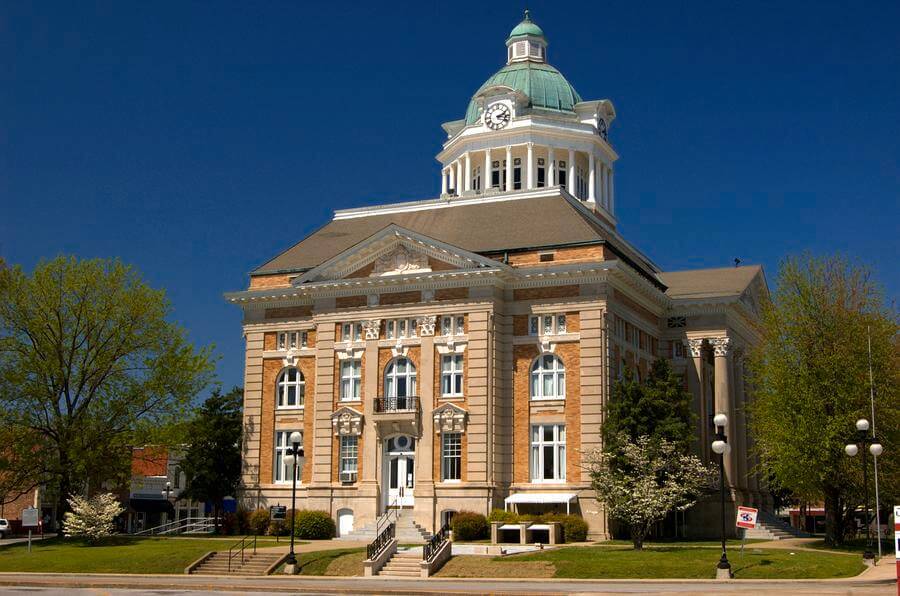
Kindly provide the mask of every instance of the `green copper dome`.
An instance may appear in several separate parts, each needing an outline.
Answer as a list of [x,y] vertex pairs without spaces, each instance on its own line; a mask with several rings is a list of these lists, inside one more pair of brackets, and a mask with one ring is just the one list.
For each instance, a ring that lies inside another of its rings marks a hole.
[[[488,87],[497,86],[506,86],[521,92],[530,97],[529,107],[573,113],[575,104],[583,101],[575,89],[557,69],[545,63],[525,62],[517,62],[505,66],[487,80],[479,89],[475,96]],[[479,106],[473,99],[469,104],[466,114],[466,124],[474,124],[479,120],[480,114]]]
[[541,37],[545,37],[541,28],[530,19],[529,11],[526,10],[524,18],[509,34],[508,39],[515,37],[529,35]]

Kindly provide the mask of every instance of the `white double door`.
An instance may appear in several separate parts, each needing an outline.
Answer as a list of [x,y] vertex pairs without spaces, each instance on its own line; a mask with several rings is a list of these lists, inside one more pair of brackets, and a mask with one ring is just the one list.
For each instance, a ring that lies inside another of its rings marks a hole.
[[414,505],[415,460],[413,454],[406,454],[398,455],[390,454],[388,458],[388,506],[410,507]]

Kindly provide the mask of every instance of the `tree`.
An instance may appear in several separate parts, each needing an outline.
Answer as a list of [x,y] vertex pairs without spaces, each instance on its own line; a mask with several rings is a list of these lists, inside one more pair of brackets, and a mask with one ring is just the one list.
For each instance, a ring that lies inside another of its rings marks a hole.
[[748,417],[763,471],[779,489],[787,489],[803,500],[815,502],[824,498],[826,514],[826,544],[837,545],[844,540],[846,519],[862,504],[863,487],[859,460],[845,456],[844,445],[853,437],[856,418],[871,418],[867,331],[871,333],[873,370],[878,437],[884,446],[884,455],[879,458],[881,501],[890,502],[897,497],[900,480],[898,461],[900,410],[898,403],[897,313],[883,304],[882,292],[867,269],[839,257],[817,258],[806,255],[787,259],[782,263],[772,301],[762,306],[760,330],[763,340],[749,353],[748,378],[754,389]]
[[61,257],[40,263],[29,277],[19,266],[0,270],[0,432],[4,448],[0,454],[0,471],[4,477],[16,479],[22,490],[47,483],[59,495],[58,512],[69,511],[68,496],[125,473],[131,445],[147,440],[152,430],[184,415],[193,397],[208,384],[212,373],[209,347],[197,351],[188,343],[184,329],[166,320],[172,311],[163,291],[149,288],[133,269],[115,261]]
[[239,484],[241,473],[241,459],[242,409],[243,389],[236,386],[224,395],[218,389],[208,398],[194,416],[188,428],[190,444],[180,465],[185,474],[187,487],[184,492],[184,496],[213,504],[216,530],[225,497],[234,496]]
[[610,516],[626,523],[629,527],[634,548],[640,550],[652,526],[673,510],[683,511],[691,507],[710,485],[715,473],[694,456],[685,454],[679,446],[665,439],[652,439],[644,434],[633,441],[624,435],[617,440],[614,447],[592,452],[587,458],[593,485],[600,501],[604,503]]
[[79,496],[73,496],[69,501],[71,510],[65,514],[63,529],[66,536],[73,537],[85,537],[90,545],[95,545],[105,538],[113,534],[115,518],[122,513],[125,509],[116,497],[110,493],[96,495],[90,499]]

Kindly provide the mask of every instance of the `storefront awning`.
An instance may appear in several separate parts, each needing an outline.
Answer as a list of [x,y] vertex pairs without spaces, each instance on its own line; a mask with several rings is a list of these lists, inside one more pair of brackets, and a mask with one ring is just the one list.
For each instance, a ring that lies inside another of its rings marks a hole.
[[569,511],[570,503],[577,499],[576,493],[541,493],[523,492],[511,495],[505,499],[505,508],[508,509],[511,504],[515,505],[524,503],[527,504],[566,504],[567,514]]

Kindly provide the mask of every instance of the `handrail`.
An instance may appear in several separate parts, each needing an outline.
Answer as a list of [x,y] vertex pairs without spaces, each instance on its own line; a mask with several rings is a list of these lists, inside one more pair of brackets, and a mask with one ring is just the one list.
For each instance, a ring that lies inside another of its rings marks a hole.
[[402,512],[402,509],[399,502],[401,495],[396,495],[392,501],[391,501],[383,514],[376,521],[376,536],[381,533],[383,523],[387,523],[392,516],[395,522],[399,520]]
[[380,413],[407,412],[419,412],[419,398],[415,395],[408,396],[396,396],[376,397],[374,404],[374,413]]
[[214,518],[210,517],[187,517],[139,531],[132,534],[136,536],[145,535],[152,535],[184,532],[192,530],[211,530],[214,525]]
[[423,547],[423,561],[430,562],[439,551],[443,544],[449,540],[450,529],[449,524],[445,523],[429,540]]
[[378,556],[387,546],[395,536],[395,524],[391,522],[386,529],[377,536],[373,542],[368,545],[366,550],[367,560],[371,560]]
[[[235,556],[240,555],[242,567],[245,562],[245,550],[251,545],[247,542],[250,540],[250,536],[244,536],[239,542],[235,543],[229,548],[228,563],[228,571],[231,572],[232,560]],[[255,534],[252,538],[252,542],[253,554],[256,554],[257,541],[257,537]],[[232,552],[236,549],[238,549],[237,553]]]

